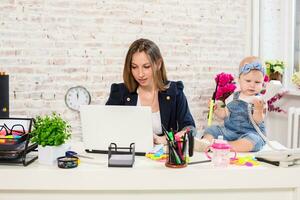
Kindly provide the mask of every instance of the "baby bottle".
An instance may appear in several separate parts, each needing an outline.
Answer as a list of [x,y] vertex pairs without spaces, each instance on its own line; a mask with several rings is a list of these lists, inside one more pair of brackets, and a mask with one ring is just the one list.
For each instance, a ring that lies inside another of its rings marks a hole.
[[[219,136],[218,139],[214,140],[214,143],[210,146],[207,148],[205,152],[207,157],[212,160],[212,163],[214,167],[227,167],[230,163],[230,151],[232,150],[231,146],[226,142],[228,141],[223,140],[223,136]],[[212,153],[212,157],[208,154],[208,150],[211,149]],[[236,153],[234,150],[234,158],[236,158]]]

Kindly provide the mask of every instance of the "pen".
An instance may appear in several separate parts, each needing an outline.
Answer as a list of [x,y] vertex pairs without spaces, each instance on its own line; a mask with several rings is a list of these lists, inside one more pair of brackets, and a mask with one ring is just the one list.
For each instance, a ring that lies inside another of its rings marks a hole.
[[201,161],[189,162],[188,165],[199,164],[204,163],[211,162],[211,160],[205,160]]
[[272,161],[259,157],[255,157],[257,161],[263,162],[277,166],[281,165],[280,164],[280,162],[278,161]]

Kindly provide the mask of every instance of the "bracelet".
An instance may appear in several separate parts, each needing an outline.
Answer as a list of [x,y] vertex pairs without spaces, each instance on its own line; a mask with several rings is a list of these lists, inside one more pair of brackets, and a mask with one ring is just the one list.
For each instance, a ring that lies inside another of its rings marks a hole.
[[65,156],[61,156],[63,157],[58,157],[57,159],[57,163],[59,168],[68,169],[77,167],[79,163],[79,158],[74,156],[69,157]]

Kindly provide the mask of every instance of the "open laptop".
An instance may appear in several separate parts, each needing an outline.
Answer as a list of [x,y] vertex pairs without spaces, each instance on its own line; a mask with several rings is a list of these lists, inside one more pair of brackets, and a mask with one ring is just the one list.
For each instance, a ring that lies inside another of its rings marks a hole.
[[148,152],[153,148],[153,138],[152,123],[151,108],[142,106],[115,106],[93,105],[84,105],[80,107],[80,114],[84,147],[87,152],[100,153],[107,153],[110,143],[116,143],[118,147],[129,147],[131,143],[135,143],[135,149],[136,155],[143,155]]

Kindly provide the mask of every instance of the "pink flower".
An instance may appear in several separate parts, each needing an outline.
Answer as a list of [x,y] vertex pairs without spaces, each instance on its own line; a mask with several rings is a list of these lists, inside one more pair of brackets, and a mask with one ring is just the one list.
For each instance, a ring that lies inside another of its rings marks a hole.
[[215,77],[215,81],[216,81],[218,87],[216,88],[215,95],[215,99],[218,100],[222,100],[225,104],[225,100],[233,93],[236,88],[236,86],[234,82],[233,83],[234,78],[231,74],[227,74],[222,72]]
[[269,78],[268,75],[265,75],[264,78],[264,82],[269,82]]
[[278,106],[276,106],[272,103],[274,103],[281,99],[287,92],[288,91],[285,91],[281,92],[277,94],[273,97],[267,101],[268,107],[268,111],[271,112],[280,112],[278,113],[282,112],[286,114],[287,112],[286,110],[282,109]]
[[263,87],[260,93],[263,95],[266,93],[266,83],[269,82],[269,78],[266,74],[264,77]]
[[218,82],[219,87],[220,86],[224,86],[228,83],[232,82],[234,79],[234,78],[231,74],[227,74],[222,72],[223,73],[218,74],[215,78],[215,81]]

